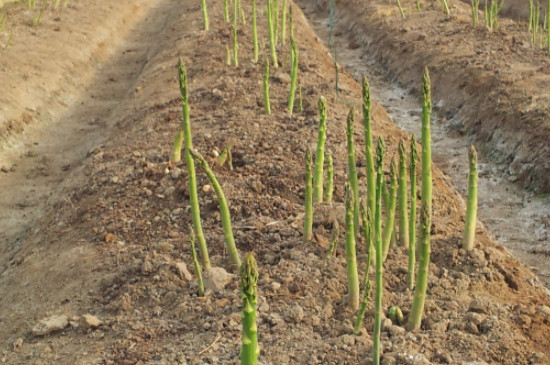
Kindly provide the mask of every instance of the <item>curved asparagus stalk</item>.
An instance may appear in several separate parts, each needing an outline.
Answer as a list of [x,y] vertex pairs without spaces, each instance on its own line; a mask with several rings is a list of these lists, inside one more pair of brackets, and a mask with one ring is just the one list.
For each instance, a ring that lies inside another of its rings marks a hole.
[[204,170],[212,185],[219,201],[220,212],[224,234],[224,238],[231,264],[237,269],[241,263],[239,254],[235,244],[231,223],[230,211],[225,196],[221,187],[213,172],[208,164],[201,154],[195,150],[191,149],[189,150],[194,160],[198,162]]
[[358,179],[356,169],[355,151],[354,142],[354,111],[353,107],[351,107],[347,119],[347,139],[348,161],[348,180],[350,184],[353,194],[354,202],[354,232],[355,236],[357,236],[359,225],[359,204],[358,183]]
[[[367,180],[367,206],[374,215],[375,209],[376,184],[375,177],[375,169],[373,155],[373,140],[371,128],[371,111],[370,88],[366,76],[363,75],[362,82],[363,112],[364,129],[365,139],[366,176]],[[374,240],[375,234],[372,235]],[[370,243],[374,245],[374,241]]]
[[297,82],[298,72],[298,48],[296,42],[293,40],[291,40],[291,79],[289,95],[288,100],[288,110],[291,115],[293,113]]
[[361,200],[360,205],[360,213],[362,218],[364,239],[366,247],[367,256],[365,273],[363,280],[363,291],[364,289],[363,297],[354,328],[354,334],[358,335],[365,314],[370,296],[371,285],[369,277],[371,262],[373,255],[373,248],[371,244],[372,238],[372,215],[364,200]]
[[305,159],[305,202],[304,233],[304,240],[307,241],[311,240],[312,236],[313,211],[312,192],[312,172],[311,174],[312,156],[311,151],[308,147],[306,150]]
[[417,186],[416,182],[417,178],[416,173],[416,165],[418,157],[416,147],[416,138],[413,133],[411,140],[410,153],[410,163],[409,167],[410,177],[410,184],[411,196],[410,209],[409,232],[409,260],[407,282],[407,286],[411,291],[414,288],[416,252],[416,213],[417,191]]
[[408,211],[407,180],[406,155],[404,141],[400,139],[399,146],[399,161],[398,202],[399,224],[399,245],[402,247],[409,248],[409,232]]
[[392,158],[390,166],[390,186],[388,203],[387,207],[385,225],[383,233],[383,261],[385,261],[387,257],[389,250],[390,244],[394,230],[395,216],[396,201],[397,193],[397,171],[395,160],[396,159]]
[[345,248],[346,256],[347,276],[348,286],[348,304],[353,310],[357,310],[359,307],[359,284],[357,268],[354,221],[354,215],[355,203],[353,190],[348,182],[346,185],[346,244]]
[[327,128],[326,124],[327,114],[327,107],[326,100],[322,95],[318,101],[318,106],[320,118],[319,120],[318,131],[317,145],[315,159],[315,164],[313,182],[314,186],[313,191],[313,203],[320,203],[323,198],[323,178],[324,158],[325,152],[326,132]]
[[256,2],[256,1],[257,0],[252,0],[252,19],[253,37],[254,57],[252,62],[257,63],[259,59],[259,47],[258,43],[257,26]]
[[407,330],[410,331],[420,329],[423,312],[426,294],[428,273],[429,269],[430,255],[431,251],[430,246],[430,233],[431,219],[426,202],[422,206],[420,219],[421,241],[420,241],[422,253],[419,263],[412,307],[409,316],[407,324]]
[[339,225],[337,220],[334,220],[333,224],[333,228],[332,230],[330,243],[329,247],[327,251],[327,258],[329,258],[334,255],[338,242],[339,232]]
[[377,173],[376,184],[376,195],[375,199],[376,207],[374,219],[374,232],[376,236],[375,242],[376,262],[375,291],[375,317],[373,333],[373,365],[380,365],[380,339],[382,311],[382,302],[383,288],[382,284],[383,268],[382,252],[383,248],[382,244],[381,209],[381,201],[383,178],[383,173],[382,169],[385,147],[382,139],[379,136],[377,148],[377,162],[376,169]]
[[195,236],[194,231],[192,226],[188,229],[190,229],[190,241],[192,257],[195,270],[197,276],[198,286],[198,293],[200,297],[204,296],[204,287],[202,277],[202,273],[195,249]]
[[428,69],[426,68],[423,75],[422,94],[423,102],[422,125],[422,187],[421,210],[421,228],[420,241],[421,247],[419,265],[413,302],[407,325],[407,331],[415,330],[420,328],[426,291],[431,248],[430,247],[430,234],[432,215],[432,183],[431,160],[431,145],[430,122],[431,107],[430,84]]
[[[188,173],[188,178],[190,202],[193,224],[198,241],[204,269],[210,269],[210,263],[208,251],[202,229],[196,181],[194,161],[189,151],[192,147],[192,138],[190,120],[190,109],[188,99],[187,72],[181,58],[179,58],[178,65],[179,83],[181,96],[182,110],[183,115],[181,128],[185,151],[184,149]],[[181,150],[181,138],[177,147],[176,141],[173,150]]]
[[333,161],[332,155],[329,151],[326,156],[325,165],[327,173],[327,177],[325,183],[323,201],[327,202],[331,202],[332,201],[333,191],[333,182],[334,178]]
[[462,246],[466,251],[472,250],[474,246],[474,242],[477,216],[477,193],[478,183],[477,160],[477,153],[474,146],[472,145],[469,151],[469,170],[470,168],[469,176],[468,195],[466,216],[464,234]]
[[206,0],[201,0],[202,13],[203,17],[203,22],[204,30],[207,31],[209,30],[209,21],[207,11],[207,7]]
[[240,279],[241,297],[243,301],[242,320],[242,336],[241,359],[241,365],[257,365],[259,353],[258,341],[258,334],[256,320],[257,290],[258,274],[257,265],[253,255],[249,252],[240,268]]
[[264,105],[265,113],[269,115],[271,114],[270,98],[269,91],[269,77],[270,73],[269,66],[269,61],[266,59],[264,67],[263,89],[264,91]]

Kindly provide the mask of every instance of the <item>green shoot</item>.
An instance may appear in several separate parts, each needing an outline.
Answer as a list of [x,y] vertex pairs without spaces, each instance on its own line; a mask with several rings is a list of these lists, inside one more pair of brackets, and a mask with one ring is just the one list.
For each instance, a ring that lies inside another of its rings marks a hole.
[[396,163],[393,157],[390,164],[390,186],[388,198],[388,203],[386,206],[386,216],[385,225],[383,233],[383,261],[385,261],[387,257],[389,250],[390,244],[394,230],[395,215],[397,191],[397,172]]
[[[373,140],[371,126],[371,111],[370,88],[366,77],[364,74],[362,79],[363,115],[364,128],[365,142],[366,173],[367,183],[367,204],[368,208],[371,212],[375,212],[376,183],[375,178],[375,170],[373,152],[374,154],[373,145]],[[375,234],[372,235],[374,240]],[[374,246],[374,242],[370,243]]]
[[416,213],[417,191],[417,185],[416,166],[418,157],[416,147],[416,138],[413,133],[411,140],[410,153],[410,163],[409,167],[411,199],[410,204],[409,238],[409,260],[407,280],[407,287],[412,291],[414,287],[416,256]]
[[324,189],[323,201],[327,202],[331,202],[332,201],[333,193],[333,182],[334,178],[333,161],[332,155],[329,151],[326,156],[325,162],[325,166],[327,173]]
[[347,122],[347,140],[348,162],[348,180],[350,184],[353,194],[354,200],[354,232],[356,236],[358,231],[359,225],[359,202],[358,183],[358,179],[356,169],[355,149],[354,138],[354,126],[355,122],[354,115],[354,111],[353,106],[348,113]]
[[269,61],[266,59],[264,66],[263,88],[264,94],[264,109],[266,114],[270,115],[271,113],[270,99],[269,82],[270,72],[269,65]]
[[382,283],[383,270],[382,249],[383,251],[382,240],[381,211],[382,209],[381,202],[383,179],[383,172],[382,168],[385,151],[384,143],[381,137],[379,137],[377,147],[377,152],[376,169],[377,173],[376,184],[376,196],[375,200],[376,206],[373,231],[376,235],[375,242],[376,267],[375,284],[375,316],[373,334],[373,365],[380,365],[380,340],[382,311],[383,281]]
[[243,301],[242,317],[242,336],[241,359],[241,365],[257,365],[258,361],[259,351],[257,340],[258,340],[258,335],[256,319],[257,315],[256,311],[257,299],[257,295],[258,271],[256,262],[252,254],[249,253],[240,268],[239,273],[240,279],[241,297]]
[[303,106],[302,91],[302,87],[300,84],[298,87],[298,93],[299,107],[299,111],[300,113],[303,112]]
[[312,157],[311,150],[307,147],[305,157],[305,201],[304,205],[305,207],[304,228],[303,237],[306,242],[311,240],[312,236],[313,217],[312,180]]
[[477,159],[477,152],[472,144],[469,151],[469,174],[468,195],[466,216],[464,234],[462,245],[463,249],[469,251],[473,249],[474,245],[475,232],[477,216],[477,194],[478,182]]
[[402,247],[409,248],[409,233],[408,210],[407,180],[406,155],[404,141],[400,139],[399,146],[399,157],[398,180],[398,203],[399,225],[399,245]]
[[281,41],[282,45],[285,45],[286,29],[287,8],[287,0],[283,0],[282,5],[282,18]]
[[191,252],[194,266],[197,277],[198,285],[198,294],[200,297],[204,296],[204,288],[201,269],[200,264],[198,260],[195,248],[195,236],[192,225],[189,229],[190,231],[190,238]]
[[235,244],[231,223],[231,219],[229,207],[221,186],[207,162],[199,152],[190,148],[189,151],[195,161],[199,163],[205,172],[213,187],[218,199],[222,224],[224,233],[224,239],[231,264],[236,268],[240,267],[241,262],[239,254]]
[[280,30],[279,23],[279,12],[280,14],[279,0],[271,0],[273,1],[275,10],[272,14],[274,18],[274,29],[275,43],[278,44],[279,42],[279,28]]
[[271,60],[273,67],[277,68],[278,66],[276,46],[276,42],[274,30],[273,15],[273,9],[272,0],[267,0],[267,9],[268,31],[270,45]]
[[209,21],[208,17],[206,0],[201,0],[201,4],[203,19],[203,26],[205,31],[208,31],[209,29]]
[[405,14],[401,5],[401,4],[400,0],[396,0],[397,5],[399,9],[401,15],[404,20],[405,18]]
[[228,0],[224,0],[224,20],[225,22],[229,22],[230,21],[229,12],[229,2]]
[[238,5],[240,12],[242,23],[244,25],[246,25],[246,18],[244,10],[242,6],[242,4],[241,0],[235,0],[238,1]]
[[231,151],[234,144],[234,140],[230,140],[226,146],[223,150],[221,154],[217,157],[217,161],[218,165],[222,166],[225,164],[226,160],[231,171],[232,169],[233,171],[232,160],[232,153]]
[[233,59],[235,67],[237,67],[239,66],[238,55],[238,45],[237,32],[237,28],[235,27],[232,28],[233,32]]
[[318,102],[319,116],[320,116],[318,128],[318,134],[315,158],[315,165],[313,181],[314,186],[313,189],[313,203],[318,203],[322,202],[323,194],[323,173],[324,163],[325,147],[327,126],[326,122],[327,116],[327,105],[326,100],[322,95]]
[[363,280],[363,288],[364,292],[360,310],[359,310],[354,328],[354,334],[358,335],[365,314],[370,296],[371,284],[369,278],[370,269],[373,251],[372,243],[372,227],[373,221],[371,213],[364,200],[361,200],[360,205],[360,213],[362,218],[364,239],[366,246],[367,259],[365,272]]
[[348,303],[352,310],[357,310],[359,307],[359,284],[357,268],[354,220],[354,213],[356,204],[353,190],[348,182],[346,185],[346,244],[345,248],[346,256],[348,290]]
[[450,11],[448,5],[447,0],[442,0],[442,2],[444,9],[446,15],[450,15]]
[[471,12],[472,23],[474,28],[477,26],[478,22],[478,13],[480,0],[470,0]]
[[256,0],[252,0],[252,20],[253,40],[254,54],[253,63],[257,63],[259,59],[259,48],[258,44],[257,23],[256,4]]
[[44,8],[42,8],[39,13],[38,16],[34,17],[32,22],[32,26],[35,27],[41,22],[44,10]]
[[0,33],[3,32],[4,29],[6,24],[7,16],[5,13],[4,15],[1,22],[0,23]]
[[330,245],[327,251],[327,258],[329,258],[333,256],[335,252],[337,244],[338,244],[339,232],[339,225],[337,220],[333,220],[333,227],[331,233]]
[[293,40],[291,40],[291,77],[290,90],[288,100],[288,110],[291,115],[293,113],[296,90],[298,71],[298,48],[296,42]]

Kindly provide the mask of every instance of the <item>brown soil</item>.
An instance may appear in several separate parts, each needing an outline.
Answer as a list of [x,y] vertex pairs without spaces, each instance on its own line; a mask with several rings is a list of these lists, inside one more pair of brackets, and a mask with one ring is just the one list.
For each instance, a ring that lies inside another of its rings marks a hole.
[[[262,364],[367,364],[371,351],[372,308],[365,319],[366,331],[356,337],[351,334],[353,315],[345,306],[345,262],[341,243],[335,260],[326,260],[324,242],[330,235],[330,212],[341,212],[346,167],[344,122],[348,109],[334,97],[332,61],[296,6],[296,37],[300,46],[300,81],[303,86],[304,112],[289,116],[286,109],[289,44],[279,49],[282,66],[271,79],[273,116],[262,113],[261,66],[252,63],[250,29],[239,25],[240,67],[225,66],[225,46],[230,44],[230,27],[223,22],[222,7],[210,8],[211,30],[204,33],[198,2],[169,0],[131,1],[137,14],[133,24],[118,25],[121,31],[107,48],[102,66],[91,74],[83,93],[63,114],[42,125],[34,123],[23,151],[38,151],[11,158],[16,168],[1,176],[2,191],[9,191],[5,207],[7,217],[21,209],[29,215],[11,223],[2,217],[2,221],[9,229],[0,240],[0,339],[4,364],[35,364],[238,364],[240,341],[240,298],[236,279],[223,291],[198,299],[196,283],[177,272],[178,262],[192,268],[188,243],[189,210],[185,166],[166,163],[181,114],[176,73],[177,57],[181,56],[188,68],[194,144],[208,158],[234,140],[233,171],[218,166],[214,168],[229,200],[237,245],[241,252],[254,251],[260,266],[259,327]],[[448,363],[546,364],[550,362],[550,300],[531,272],[497,245],[480,226],[475,249],[470,254],[459,249],[463,220],[463,203],[442,173],[434,167],[434,214],[432,260],[423,330],[407,334],[394,325],[382,333],[385,363],[411,364]],[[304,243],[301,238],[303,189],[303,157],[306,146],[315,144],[317,116],[316,101],[323,94],[329,102],[328,146],[335,158],[336,190],[334,207],[316,208],[316,241]],[[203,223],[213,264],[228,268],[216,198],[203,173],[198,171]],[[413,294],[405,289],[406,251],[393,249],[385,266],[384,308],[399,304],[407,316]],[[66,314],[73,320],[86,313],[96,314],[104,323],[95,332],[73,325],[58,333],[38,338],[29,333],[36,321],[51,315]],[[398,139],[408,137],[390,122],[384,109],[375,106],[374,133],[386,141],[389,156],[395,153]],[[104,11],[112,4],[100,1],[73,5],[70,11],[87,14],[98,27],[109,22],[115,11]],[[341,73],[341,95],[357,102],[361,89],[347,73]],[[7,63],[8,56],[15,57],[15,44],[0,59],[1,68],[23,73],[32,68],[24,63]],[[41,27],[50,46],[62,44],[63,32],[53,32],[46,22]],[[356,134],[358,161],[362,161],[363,134],[358,121]],[[68,30],[79,29],[79,23],[66,17],[62,23]],[[259,16],[262,41],[266,43],[264,16]],[[71,159],[67,169],[61,160],[60,149]],[[36,35],[21,31],[21,44]],[[14,12],[22,5],[13,4],[5,11]],[[359,255],[360,267],[364,267],[366,255]],[[37,103],[48,106],[43,93]],[[17,184],[28,187],[27,191],[16,190]],[[366,183],[360,167],[360,184]],[[25,105],[26,93],[18,102]]]

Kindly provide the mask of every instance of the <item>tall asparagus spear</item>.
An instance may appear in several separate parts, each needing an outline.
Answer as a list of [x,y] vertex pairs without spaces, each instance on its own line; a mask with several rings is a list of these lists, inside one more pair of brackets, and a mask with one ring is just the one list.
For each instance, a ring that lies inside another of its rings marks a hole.
[[296,90],[298,74],[298,67],[299,63],[298,58],[298,46],[293,38],[291,41],[291,79],[289,95],[288,100],[288,110],[291,115],[294,109],[294,105]]
[[410,153],[410,163],[409,167],[410,177],[410,185],[411,195],[410,210],[409,233],[409,260],[407,282],[407,287],[412,291],[414,287],[416,252],[416,213],[417,191],[417,187],[416,182],[417,178],[416,173],[416,165],[418,157],[416,147],[416,138],[413,133],[411,140]]
[[431,252],[430,243],[431,237],[430,233],[432,217],[432,183],[431,160],[431,140],[430,125],[431,103],[429,73],[427,68],[425,68],[422,86],[423,109],[422,116],[422,187],[421,210],[421,233],[420,237],[421,249],[421,255],[419,265],[413,302],[407,325],[407,331],[415,330],[420,328],[423,311],[426,292],[428,272]]
[[253,63],[257,63],[259,59],[259,47],[258,43],[257,26],[257,19],[256,4],[256,0],[252,0],[252,18],[253,40],[253,46],[254,52]]
[[201,0],[202,13],[203,17],[203,22],[204,30],[207,31],[209,30],[209,21],[208,17],[206,0]]
[[305,242],[311,240],[312,236],[313,210],[312,191],[312,176],[311,172],[312,158],[311,150],[307,147],[305,157],[305,204],[304,231],[303,233]]
[[354,136],[354,110],[351,106],[347,119],[347,139],[348,161],[348,180],[350,184],[353,194],[354,202],[354,234],[357,236],[359,225],[359,204],[358,183],[358,179],[356,169],[355,151]]
[[399,246],[409,248],[409,233],[408,210],[407,179],[406,156],[404,142],[402,139],[399,143],[399,157],[398,196],[399,229]]
[[354,213],[355,205],[353,189],[351,187],[349,183],[346,183],[346,245],[345,249],[346,255],[348,289],[348,304],[353,310],[357,310],[359,307],[359,284],[356,259],[355,230],[354,227]]
[[240,268],[240,279],[241,297],[243,301],[242,320],[242,336],[241,359],[241,365],[257,365],[259,353],[258,340],[258,334],[256,320],[257,290],[258,274],[257,265],[253,256],[250,252],[246,257]]
[[395,216],[396,201],[397,191],[397,171],[395,160],[396,159],[392,158],[390,166],[390,185],[388,203],[386,207],[386,218],[385,225],[383,233],[383,261],[385,261],[389,250],[390,244],[394,230]]
[[375,199],[376,207],[374,221],[374,232],[376,235],[376,243],[375,247],[376,257],[375,295],[375,317],[373,333],[373,365],[380,365],[380,343],[381,319],[383,314],[382,305],[383,286],[382,281],[383,269],[382,265],[383,261],[382,253],[383,255],[381,217],[381,201],[383,178],[383,173],[382,169],[385,147],[382,139],[379,136],[377,148],[377,160],[376,169],[377,173],[376,184],[376,195]]
[[230,211],[225,196],[221,187],[213,172],[208,164],[201,154],[197,150],[190,149],[189,151],[195,161],[199,163],[204,170],[212,185],[219,201],[220,213],[223,227],[225,244],[232,265],[237,269],[240,267],[241,263],[239,254],[235,244],[231,223]]
[[327,175],[325,183],[323,201],[328,202],[332,202],[333,190],[334,170],[333,165],[333,161],[332,154],[328,151],[325,162],[326,167]]
[[[376,194],[375,169],[373,155],[373,140],[371,128],[371,111],[370,88],[366,76],[363,75],[362,82],[363,110],[364,131],[365,137],[365,149],[366,167],[367,189],[367,206],[374,215],[375,209],[375,198]],[[373,240],[376,235],[372,235]],[[374,242],[370,243],[374,246]]]
[[209,270],[210,264],[208,251],[202,228],[196,181],[194,161],[189,150],[192,148],[192,137],[190,121],[190,109],[188,99],[187,72],[181,58],[179,58],[178,65],[179,83],[181,95],[182,111],[183,116],[182,121],[181,130],[174,142],[173,151],[180,151],[182,147],[182,142],[184,142],[184,149],[188,173],[188,178],[190,202],[193,224],[198,241],[199,247],[204,268]]
[[358,335],[365,314],[370,296],[371,284],[369,278],[370,269],[373,250],[371,245],[372,239],[372,227],[373,221],[371,213],[364,200],[361,200],[360,205],[360,213],[362,218],[364,239],[366,246],[367,257],[366,266],[363,282],[363,291],[364,289],[363,297],[354,328],[354,334]]
[[273,67],[277,68],[278,66],[276,46],[275,32],[274,27],[273,5],[272,0],[267,0],[267,11],[268,31],[270,46],[271,60]]
[[281,36],[281,41],[282,45],[285,45],[286,27],[287,7],[287,0],[283,0],[282,5],[282,16],[281,23],[282,21]]
[[271,112],[270,100],[269,83],[270,70],[269,69],[269,61],[266,59],[264,66],[263,88],[264,94],[264,105],[265,113],[269,115]]
[[478,183],[477,160],[477,153],[474,146],[472,145],[469,151],[469,176],[468,195],[466,217],[463,241],[462,242],[462,246],[465,250],[469,251],[473,249],[474,245],[475,232],[477,216],[477,193]]
[[319,115],[319,119],[317,145],[315,159],[314,175],[313,180],[314,185],[313,192],[313,203],[318,203],[322,202],[323,194],[323,177],[324,159],[325,151],[326,133],[327,127],[326,123],[327,115],[327,106],[326,99],[322,96],[318,100]]

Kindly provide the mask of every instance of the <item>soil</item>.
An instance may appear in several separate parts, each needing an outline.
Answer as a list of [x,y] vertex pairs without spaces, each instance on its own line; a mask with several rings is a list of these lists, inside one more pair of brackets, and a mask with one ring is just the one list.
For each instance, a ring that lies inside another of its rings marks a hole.
[[[365,319],[365,328],[358,337],[351,334],[354,313],[347,309],[343,234],[335,259],[326,260],[326,245],[334,218],[341,219],[346,165],[345,120],[348,110],[334,94],[333,62],[298,7],[293,7],[300,54],[300,82],[303,88],[304,112],[288,115],[286,104],[288,91],[289,45],[279,47],[281,67],[272,70],[271,87],[272,116],[263,114],[262,66],[252,63],[251,35],[248,26],[239,25],[240,67],[225,65],[225,47],[231,43],[231,26],[223,21],[223,7],[209,8],[211,31],[203,32],[200,4],[186,0],[129,1],[123,5],[99,1],[74,2],[59,11],[63,28],[56,32],[51,8],[34,35],[20,4],[6,5],[5,12],[19,25],[12,47],[0,52],[2,79],[31,72],[37,67],[22,61],[26,52],[37,51],[39,61],[51,54],[38,48],[67,50],[58,67],[35,74],[60,81],[56,87],[41,79],[37,82],[52,88],[37,92],[15,76],[7,85],[20,90],[20,96],[2,96],[16,119],[30,103],[52,117],[42,121],[34,116],[10,142],[5,144],[5,170],[0,177],[3,192],[0,245],[0,340],[4,364],[239,364],[241,303],[237,280],[232,279],[223,290],[199,298],[192,269],[188,236],[190,220],[185,164],[168,163],[172,140],[181,120],[181,109],[176,68],[180,56],[188,68],[194,146],[214,165],[214,156],[233,140],[233,170],[217,165],[213,168],[229,200],[236,242],[241,253],[253,251],[260,266],[259,332],[262,364],[368,364],[371,355],[372,303]],[[446,176],[434,166],[434,220],[432,230],[432,258],[423,328],[407,334],[402,327],[385,324],[382,341],[384,364],[550,364],[550,298],[533,273],[492,239],[480,223],[477,230],[476,248],[468,253],[460,249],[465,204]],[[303,242],[303,158],[306,147],[316,145],[317,100],[320,95],[327,97],[329,118],[327,147],[335,157],[335,203],[315,207],[315,241]],[[203,225],[213,265],[229,269],[216,197],[203,172],[198,172]],[[384,309],[397,304],[407,316],[413,296],[405,287],[406,250],[392,249],[385,264]],[[398,141],[409,136],[392,123],[383,107],[374,105],[374,134],[385,139],[389,156],[395,154]],[[104,29],[109,36],[99,63],[73,55],[73,44],[83,44],[84,52],[92,52],[97,43],[83,41],[81,32],[93,35],[93,29]],[[31,330],[41,319],[65,315],[69,325],[56,332],[37,337]],[[346,100],[359,101],[360,87],[344,69],[340,75],[340,93]],[[357,115],[356,142],[361,186],[365,186],[362,126]],[[262,58],[267,57],[264,7],[259,2]],[[65,90],[75,101],[58,106],[64,95],[54,90]],[[364,268],[366,256],[359,253],[359,267]],[[431,27],[431,10],[422,22]],[[102,324],[95,323],[85,314],[97,316]],[[35,37],[44,37],[32,47],[28,46]],[[71,15],[86,14],[85,22]]]

